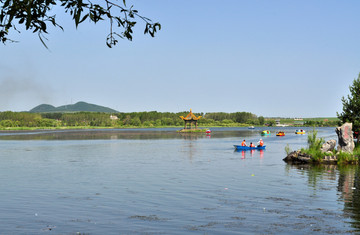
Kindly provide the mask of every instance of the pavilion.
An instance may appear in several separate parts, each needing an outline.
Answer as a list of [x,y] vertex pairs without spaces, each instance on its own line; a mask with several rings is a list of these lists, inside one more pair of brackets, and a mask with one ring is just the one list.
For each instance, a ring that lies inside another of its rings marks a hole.
[[194,129],[194,125],[196,130],[197,128],[197,121],[203,116],[199,116],[197,117],[193,114],[191,109],[190,108],[190,112],[186,117],[180,116],[180,117],[183,121],[184,119],[185,125],[184,129]]

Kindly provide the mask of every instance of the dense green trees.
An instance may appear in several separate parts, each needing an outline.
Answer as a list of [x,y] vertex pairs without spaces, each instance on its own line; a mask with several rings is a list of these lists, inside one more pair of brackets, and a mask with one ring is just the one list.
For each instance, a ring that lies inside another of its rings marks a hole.
[[219,121],[230,120],[235,123],[242,123],[255,124],[253,123],[257,121],[257,119],[256,115],[248,112],[241,112],[229,113],[219,112],[216,112],[212,113],[206,113],[204,118],[206,119],[210,119],[214,121]]
[[[159,112],[155,111],[147,112],[117,113],[113,114],[116,119],[111,119],[109,113],[93,112],[59,113],[39,113],[17,112],[0,112],[0,128],[5,128],[10,127],[14,128],[19,127],[67,127],[71,128],[82,127],[155,127],[173,126],[180,127],[184,127],[184,121],[178,116],[186,116],[189,112],[180,112],[176,113],[164,112]],[[229,113],[219,112],[211,113],[193,113],[197,116],[203,116],[198,122],[199,127],[221,126],[222,127],[244,126],[255,125],[270,125],[275,126],[275,119],[266,119],[262,116],[258,117],[252,113],[244,112]],[[336,126],[338,121],[334,120],[310,120],[305,121],[304,126]],[[286,123],[292,125],[291,121]]]
[[[126,4],[126,0],[106,0],[102,1],[76,0],[24,0],[20,1],[8,0],[0,0],[0,42],[14,41],[8,37],[9,32],[14,31],[20,32],[20,25],[24,26],[26,30],[30,30],[34,33],[37,33],[40,39],[46,47],[44,40],[44,34],[48,34],[47,30],[48,26],[58,27],[63,30],[63,27],[57,23],[56,13],[51,10],[63,11],[71,16],[76,27],[86,20],[95,24],[100,21],[107,21],[109,24],[109,33],[106,39],[107,46],[111,47],[117,44],[118,38],[132,40],[133,28],[139,20],[145,22],[145,27],[144,34],[148,34],[153,37],[157,31],[161,29],[160,23],[154,23],[149,19],[139,14],[137,10],[133,9],[133,6],[129,7]],[[118,31],[114,31],[116,27]]]
[[307,126],[315,126],[324,127],[337,126],[338,122],[339,121],[320,121],[308,120],[304,122],[304,125]]
[[39,114],[32,114],[24,112],[17,113],[15,112],[0,112],[0,127],[56,127],[60,125],[61,124],[59,120],[53,119],[44,118]]
[[259,116],[261,117],[258,117],[259,125],[264,125],[265,123],[265,118],[263,116]]
[[[114,113],[113,115],[119,119],[110,119],[110,114],[106,113],[88,112],[66,113],[43,113],[11,112],[0,112],[0,127],[4,128],[7,127],[81,127],[150,127],[173,126],[183,127],[184,123],[178,116],[186,116],[189,112],[182,112],[176,113],[151,111],[151,112]],[[199,126],[240,126],[248,124],[258,124],[259,122],[257,117],[253,114],[245,112],[239,112],[235,113],[210,113],[206,114],[200,113],[193,113],[197,116],[204,116],[198,122]]]
[[343,111],[339,114],[338,112],[337,115],[340,120],[340,124],[342,124],[346,122],[351,122],[353,125],[353,130],[357,132],[359,132],[360,128],[360,72],[358,76],[355,80],[354,78],[353,85],[349,86],[350,94],[346,97],[348,98],[342,97]]

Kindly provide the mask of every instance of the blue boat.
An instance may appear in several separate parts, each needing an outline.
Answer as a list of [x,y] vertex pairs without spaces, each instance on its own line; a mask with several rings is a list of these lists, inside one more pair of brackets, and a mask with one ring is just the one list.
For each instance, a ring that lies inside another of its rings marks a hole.
[[234,145],[235,149],[238,150],[251,150],[256,149],[261,150],[265,149],[266,145],[259,147],[261,146],[250,147],[248,146]]

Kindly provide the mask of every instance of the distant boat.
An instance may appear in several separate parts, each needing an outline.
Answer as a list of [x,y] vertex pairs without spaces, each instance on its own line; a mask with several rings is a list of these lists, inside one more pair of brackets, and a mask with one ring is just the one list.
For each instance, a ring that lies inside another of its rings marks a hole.
[[256,149],[261,150],[265,149],[266,145],[262,146],[249,147],[249,146],[234,145],[235,149],[238,150],[251,150],[255,149],[254,150]]
[[255,127],[253,126],[249,126],[248,129],[255,129]]
[[205,131],[207,132],[205,133],[210,134],[211,132],[211,130],[209,129]]
[[285,133],[282,131],[278,131],[280,132],[277,132],[276,136],[285,136]]
[[305,130],[301,129],[299,129],[295,131],[295,134],[305,134],[306,133]]
[[269,135],[272,133],[268,130],[265,130],[261,132],[261,135],[266,136],[264,135]]

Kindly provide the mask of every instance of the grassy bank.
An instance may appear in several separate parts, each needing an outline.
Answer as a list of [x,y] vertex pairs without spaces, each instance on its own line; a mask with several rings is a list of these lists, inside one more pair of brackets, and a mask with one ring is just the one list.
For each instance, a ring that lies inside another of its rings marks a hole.
[[177,131],[177,132],[184,133],[205,133],[207,130],[207,128],[203,129],[182,129]]

